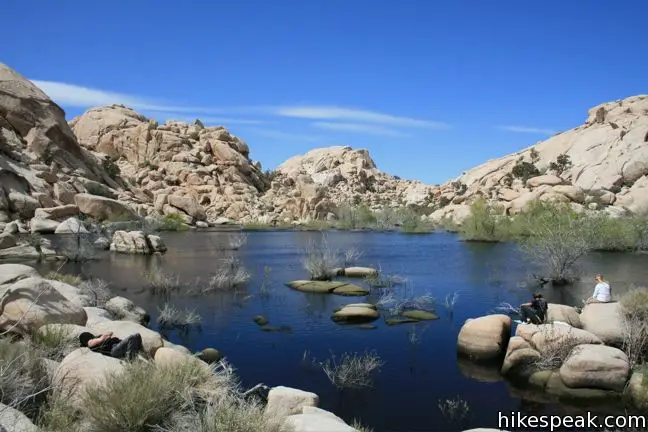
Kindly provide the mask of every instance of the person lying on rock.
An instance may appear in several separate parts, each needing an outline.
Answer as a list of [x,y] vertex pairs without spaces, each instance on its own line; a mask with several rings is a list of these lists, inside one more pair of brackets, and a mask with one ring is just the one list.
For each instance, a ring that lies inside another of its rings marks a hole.
[[597,274],[595,278],[596,285],[592,297],[586,300],[586,304],[595,303],[607,303],[612,301],[611,294],[611,288],[609,283],[603,279],[603,275]]
[[541,293],[534,293],[533,298],[531,302],[520,305],[521,323],[541,324],[545,321],[548,309],[548,304]]
[[98,336],[88,332],[84,332],[79,337],[81,347],[88,347],[91,351],[116,358],[123,359],[125,358],[131,360],[137,357],[142,348],[142,339],[139,333],[131,335],[122,340],[113,336],[113,332],[104,333]]

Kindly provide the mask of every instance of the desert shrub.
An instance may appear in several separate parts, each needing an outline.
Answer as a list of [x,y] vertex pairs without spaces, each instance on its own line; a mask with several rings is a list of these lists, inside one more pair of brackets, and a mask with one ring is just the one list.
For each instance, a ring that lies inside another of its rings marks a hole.
[[405,310],[409,309],[422,310],[430,309],[435,305],[436,301],[434,297],[428,292],[416,295],[401,292],[398,296],[394,289],[384,289],[379,292],[376,306],[385,311],[390,315],[399,315]]
[[623,316],[636,318],[642,321],[648,322],[648,289],[644,288],[636,288],[625,293],[619,300],[622,314]]
[[102,165],[107,174],[113,179],[117,179],[117,178],[120,174],[120,169],[116,162],[112,157],[108,156],[107,156],[102,160]]
[[451,184],[453,188],[456,195],[463,195],[467,190],[467,186],[466,184],[461,182],[462,181],[455,181],[451,183]]
[[339,266],[339,258],[338,254],[331,250],[328,245],[326,238],[323,238],[321,244],[317,245],[312,242],[303,254],[302,263],[304,268],[308,273],[311,280],[318,280],[323,281],[330,280],[332,277],[333,270]]
[[351,388],[355,389],[372,386],[372,376],[374,372],[379,370],[385,363],[374,351],[361,354],[357,353],[343,353],[339,360],[333,355],[322,363],[322,368],[332,384],[339,388]]
[[265,170],[264,175],[265,179],[270,183],[276,178],[279,173],[279,172],[275,170],[271,170],[267,169],[269,170]]
[[504,175],[500,181],[504,186],[511,187],[513,182],[513,177],[511,173],[508,173]]
[[534,164],[538,162],[540,158],[540,156],[536,149],[535,148],[531,148],[530,151],[530,158],[532,163]]
[[534,164],[520,160],[519,160],[513,167],[511,172],[514,178],[518,178],[525,182],[529,179],[533,177],[540,175],[538,168]]
[[158,430],[162,432],[170,431],[177,432],[288,432],[292,430],[283,427],[283,419],[278,415],[272,415],[264,412],[264,407],[257,403],[232,397],[228,397],[217,402],[203,411],[186,414],[175,415],[168,428]]
[[355,419],[352,421],[350,426],[354,429],[359,432],[374,432],[374,430],[373,429],[362,424],[359,420]]
[[352,229],[367,228],[373,226],[376,222],[376,217],[369,207],[363,204],[359,204],[355,205],[343,205],[339,206],[335,213],[338,221],[338,227],[342,229]]
[[553,370],[559,368],[579,344],[579,340],[572,334],[571,330],[566,332],[558,331],[553,324],[542,328],[541,332],[544,332],[544,337],[549,343],[544,344],[543,349],[538,351],[540,356],[533,361],[533,365],[540,370]]
[[374,273],[368,275],[363,278],[364,282],[368,285],[373,288],[391,288],[395,286],[405,284],[408,280],[404,277],[399,275],[393,274],[386,274],[381,269]]
[[184,231],[188,229],[188,227],[182,215],[175,213],[171,213],[162,217],[159,227],[159,230],[164,231]]
[[500,241],[508,239],[510,235],[508,220],[503,214],[503,209],[499,206],[489,204],[482,196],[471,204],[471,213],[466,219],[462,225],[462,235],[465,239],[473,241]]
[[71,350],[78,347],[77,341],[70,337],[69,330],[64,327],[55,326],[57,327],[44,327],[37,331],[31,333],[30,340],[31,345],[38,351],[40,356],[57,361],[61,361]]
[[145,273],[145,278],[151,291],[155,294],[163,296],[164,298],[168,298],[173,293],[179,290],[182,286],[179,275],[171,275],[159,270],[155,270],[150,272]]
[[376,228],[384,230],[391,229],[400,223],[400,219],[397,211],[389,207],[385,206],[379,211],[375,213],[376,222],[375,223]]
[[246,244],[248,239],[247,234],[242,233],[238,233],[229,236],[228,241],[229,248],[233,250],[237,250],[244,246]]
[[81,282],[78,286],[80,293],[88,298],[89,304],[86,306],[97,307],[103,307],[109,299],[113,296],[109,286],[109,283],[101,279],[93,279]]
[[540,267],[543,276],[556,284],[563,284],[571,282],[575,276],[577,262],[585,255],[592,250],[590,230],[591,226],[586,222],[585,217],[574,212],[568,205],[547,205],[544,212],[533,218],[533,224],[529,224],[526,228],[530,235],[522,240],[522,249],[530,260]]
[[211,278],[207,287],[203,287],[203,293],[214,291],[228,291],[242,286],[249,281],[251,277],[249,273],[238,259],[234,257],[229,257],[217,271],[215,275]]
[[439,400],[438,407],[446,421],[451,424],[460,424],[466,419],[470,412],[469,404],[459,396],[451,399]]
[[431,227],[423,221],[418,213],[413,209],[407,207],[401,210],[401,224],[402,232],[411,234],[426,233],[430,232]]
[[35,424],[41,428],[41,430],[51,432],[67,432],[74,431],[78,427],[77,422],[79,419],[79,411],[70,402],[70,395],[58,389],[54,389],[49,395],[47,399],[42,405]]
[[617,251],[630,251],[642,249],[645,247],[648,236],[648,220],[640,218],[613,218],[603,214],[589,217],[587,222],[591,225],[591,230],[590,228],[592,248],[596,250]]
[[363,255],[362,251],[353,247],[346,250],[341,253],[342,257],[342,263],[343,267],[348,267],[356,265]]
[[559,175],[568,169],[572,167],[572,163],[568,154],[560,154],[555,161],[550,163],[549,168],[554,171],[556,171]]
[[29,342],[21,343],[16,343],[7,338],[0,338],[0,402],[23,412],[29,415],[35,413],[41,403],[45,393],[49,387],[49,381],[40,364],[42,353],[38,348]]
[[46,274],[45,279],[54,280],[62,282],[71,285],[75,286],[79,286],[82,282],[82,280],[79,276],[75,275],[66,274],[54,271],[51,271]]
[[167,329],[172,328],[176,328],[182,330],[187,330],[191,328],[200,326],[202,319],[200,315],[193,310],[177,308],[167,303],[165,303],[162,308],[159,309],[159,315],[157,321],[160,326]]
[[170,367],[164,367],[146,362],[136,361],[125,364],[125,369],[122,373],[110,375],[101,385],[90,387],[82,400],[82,412],[93,430],[108,432],[147,432],[166,425],[179,413],[199,408],[202,400],[212,399],[217,402],[217,392],[227,393],[230,389],[229,377],[220,374],[212,375],[212,371],[196,362],[190,362]]

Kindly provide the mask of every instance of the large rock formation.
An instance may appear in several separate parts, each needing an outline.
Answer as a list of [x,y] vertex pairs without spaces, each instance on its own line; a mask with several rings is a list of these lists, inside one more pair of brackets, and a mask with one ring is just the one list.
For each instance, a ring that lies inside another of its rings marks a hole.
[[[442,207],[432,216],[437,220],[445,216],[461,220],[466,215],[465,207],[477,197],[482,196],[502,205],[509,214],[519,212],[533,199],[570,203],[576,210],[604,210],[612,216],[630,214],[648,216],[648,124],[648,95],[640,95],[617,101],[602,104],[591,109],[584,125],[555,135],[547,140],[513,154],[489,161],[466,172],[454,180],[442,185],[437,197],[437,203]],[[561,164],[560,155],[566,155],[571,163]],[[514,170],[517,164],[517,173],[524,173],[527,168],[527,175],[515,177]]]

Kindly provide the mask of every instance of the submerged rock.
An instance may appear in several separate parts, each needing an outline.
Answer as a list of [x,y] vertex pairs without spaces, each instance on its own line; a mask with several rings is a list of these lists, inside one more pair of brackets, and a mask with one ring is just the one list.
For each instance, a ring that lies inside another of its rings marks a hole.
[[215,363],[221,360],[223,356],[219,351],[213,348],[206,348],[196,354],[196,358],[197,357],[207,363]]
[[379,318],[379,312],[371,305],[358,304],[356,305],[347,305],[332,314],[332,320],[336,322],[372,322]]
[[257,316],[253,319],[256,324],[262,326],[266,325],[270,322],[263,316]]
[[432,312],[427,311],[423,310],[408,310],[401,313],[403,316],[408,318],[413,319],[420,321],[425,320],[436,320],[440,318]]
[[292,331],[291,327],[284,325],[278,326],[264,325],[260,327],[262,331],[276,333],[280,332],[284,333],[288,333],[292,332]]
[[402,316],[392,316],[394,317],[390,317],[385,320],[386,324],[391,326],[396,325],[410,323],[416,323],[420,321],[418,319],[410,318]]
[[314,293],[330,293],[339,295],[356,296],[364,296],[369,294],[369,290],[365,288],[344,282],[320,281],[297,280],[285,284],[289,287],[303,292]]
[[374,276],[378,274],[378,271],[375,269],[367,267],[349,267],[345,268],[343,272],[344,276],[351,278],[362,278],[370,276]]

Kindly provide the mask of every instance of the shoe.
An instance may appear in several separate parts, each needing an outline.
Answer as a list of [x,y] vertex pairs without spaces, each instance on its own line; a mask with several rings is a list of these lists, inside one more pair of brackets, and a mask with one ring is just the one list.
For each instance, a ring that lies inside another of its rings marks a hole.
[[520,320],[514,320],[513,322],[517,323],[518,324],[526,324],[526,323]]

